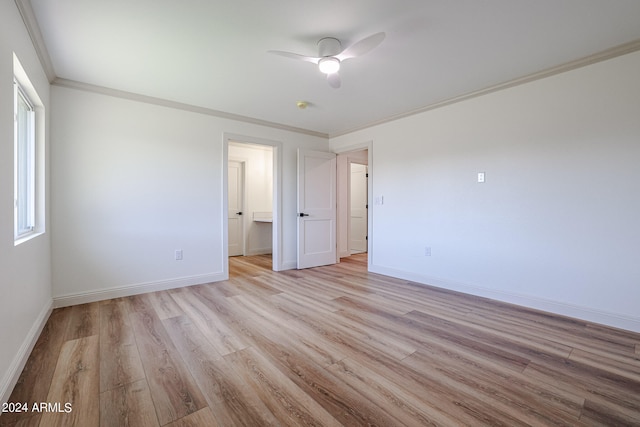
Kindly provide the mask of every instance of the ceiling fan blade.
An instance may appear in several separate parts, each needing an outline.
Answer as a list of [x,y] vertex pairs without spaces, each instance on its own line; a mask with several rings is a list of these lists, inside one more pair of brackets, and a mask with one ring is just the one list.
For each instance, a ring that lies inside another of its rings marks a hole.
[[300,60],[313,63],[317,65],[319,61],[321,58],[307,56],[293,53],[289,52],[273,50],[269,50],[268,53],[269,53],[293,59]]
[[379,32],[363,39],[359,41],[347,48],[339,54],[334,57],[338,58],[341,61],[351,58],[361,56],[367,53],[371,50],[379,45],[383,41],[386,36],[385,32]]
[[335,89],[340,88],[341,84],[341,80],[339,75],[336,71],[336,73],[328,74],[327,76],[327,80],[330,86]]

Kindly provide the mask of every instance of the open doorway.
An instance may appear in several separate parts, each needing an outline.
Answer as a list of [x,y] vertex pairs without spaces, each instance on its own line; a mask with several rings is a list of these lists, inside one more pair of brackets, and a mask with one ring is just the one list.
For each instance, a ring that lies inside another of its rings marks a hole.
[[272,254],[273,194],[273,147],[269,146],[243,143],[231,142],[228,148],[228,198],[229,256],[243,256]]
[[261,255],[263,259],[270,257],[273,271],[281,270],[280,206],[281,202],[279,188],[281,175],[279,158],[281,149],[278,142],[233,135],[225,135],[224,154],[223,182],[225,193],[224,203],[226,212],[224,244],[225,254],[225,274],[229,274],[229,257],[237,257]]
[[368,254],[370,245],[369,226],[369,166],[370,148],[365,148],[339,153],[337,158],[338,178],[338,234],[337,238],[340,258],[348,257],[354,254]]

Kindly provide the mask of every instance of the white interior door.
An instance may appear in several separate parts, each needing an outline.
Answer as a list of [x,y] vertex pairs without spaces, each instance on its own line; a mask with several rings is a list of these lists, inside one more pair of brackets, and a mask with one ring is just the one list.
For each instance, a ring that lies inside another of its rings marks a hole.
[[352,163],[350,165],[350,232],[349,249],[352,254],[366,252],[367,250],[367,208],[368,204],[367,187],[367,166],[362,164]]
[[243,219],[244,199],[244,162],[230,161],[228,163],[228,252],[229,256],[238,256],[244,254],[244,223]]
[[336,159],[333,153],[309,151],[298,149],[298,215],[297,234],[298,240],[297,263],[298,269],[306,268],[336,263],[337,257],[336,234]]

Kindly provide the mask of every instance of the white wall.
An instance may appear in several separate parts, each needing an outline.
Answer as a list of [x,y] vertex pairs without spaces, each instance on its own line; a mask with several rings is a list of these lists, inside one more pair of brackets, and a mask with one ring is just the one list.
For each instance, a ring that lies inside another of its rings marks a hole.
[[[13,226],[14,173],[13,164],[14,151],[13,128],[13,53],[15,52],[44,106],[47,124],[50,116],[49,101],[49,84],[36,55],[19,13],[13,1],[1,1],[0,6],[0,296],[0,402],[6,402],[35,341],[50,312],[51,304],[51,279],[49,218],[48,214],[50,210],[46,208],[45,234],[14,247]],[[45,138],[45,176],[49,170],[47,128]],[[48,186],[45,190],[45,204],[49,199]]]
[[[329,150],[326,139],[79,90],[52,86],[52,108],[55,112],[52,125],[52,166],[53,294],[57,306],[131,293],[223,279],[223,217],[222,204],[223,132],[283,142],[283,264],[295,263],[296,221],[296,148],[301,147],[319,150]],[[184,260],[174,261],[175,249],[183,249]]]
[[268,254],[272,252],[272,223],[253,221],[253,212],[272,212],[273,208],[273,147],[248,144],[234,145],[229,144],[229,159],[245,161],[245,202],[243,219],[245,230],[245,255]]
[[[373,140],[373,196],[385,196],[383,205],[369,204],[373,211],[371,267],[374,271],[552,311],[633,330],[640,331],[640,223],[640,51],[628,55],[335,138],[329,142],[334,150],[364,140]],[[486,172],[486,183],[477,183],[477,172]],[[432,248],[432,257],[425,256],[425,246]]]

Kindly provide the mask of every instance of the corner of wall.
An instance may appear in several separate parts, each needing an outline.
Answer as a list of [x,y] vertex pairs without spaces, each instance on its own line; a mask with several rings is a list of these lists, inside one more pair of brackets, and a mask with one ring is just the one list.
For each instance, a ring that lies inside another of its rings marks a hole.
[[44,306],[23,342],[10,365],[8,370],[0,383],[0,405],[8,401],[14,388],[41,333],[53,309],[53,301],[49,300]]

